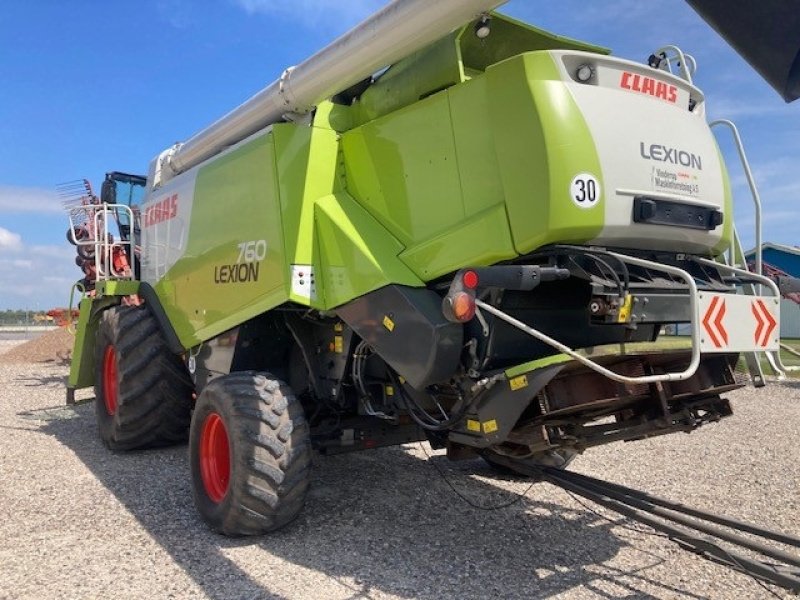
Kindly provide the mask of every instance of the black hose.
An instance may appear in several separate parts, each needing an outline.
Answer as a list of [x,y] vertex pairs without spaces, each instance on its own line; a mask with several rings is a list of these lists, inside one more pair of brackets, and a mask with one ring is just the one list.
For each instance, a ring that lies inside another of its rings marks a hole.
[[[407,394],[403,386],[399,381],[395,373],[390,371],[390,377],[399,395],[406,407],[409,416],[422,428],[433,431],[443,431],[451,428],[463,419],[468,409],[469,403],[465,403],[456,414],[442,420],[436,418],[431,415],[422,407],[417,402],[413,397]],[[421,416],[416,412],[418,411],[423,415]]]

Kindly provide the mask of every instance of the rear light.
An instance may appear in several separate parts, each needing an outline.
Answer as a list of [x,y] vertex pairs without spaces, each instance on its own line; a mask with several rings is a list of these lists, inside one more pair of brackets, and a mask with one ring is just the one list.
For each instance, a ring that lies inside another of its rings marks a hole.
[[452,313],[456,320],[460,322],[466,322],[470,320],[475,316],[476,306],[474,297],[468,293],[464,292],[459,292],[451,297],[451,303]]
[[591,65],[587,64],[582,64],[576,69],[575,76],[578,81],[584,83],[588,82],[594,75],[594,69]]
[[465,287],[471,289],[477,288],[479,281],[478,274],[474,271],[470,270],[465,272],[462,277],[462,282]]

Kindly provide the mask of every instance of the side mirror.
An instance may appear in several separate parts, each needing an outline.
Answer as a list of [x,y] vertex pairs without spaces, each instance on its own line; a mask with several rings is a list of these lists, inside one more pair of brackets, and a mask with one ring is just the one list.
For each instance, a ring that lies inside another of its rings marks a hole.
[[116,185],[114,181],[109,179],[105,179],[102,184],[101,189],[101,202],[105,204],[116,204]]

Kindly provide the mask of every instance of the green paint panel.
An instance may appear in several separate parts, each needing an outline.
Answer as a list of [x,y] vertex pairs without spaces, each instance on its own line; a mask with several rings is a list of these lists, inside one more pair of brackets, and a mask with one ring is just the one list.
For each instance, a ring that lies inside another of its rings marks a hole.
[[500,204],[461,222],[459,226],[432,239],[416,245],[402,253],[400,258],[414,270],[423,280],[429,280],[468,266],[486,266],[516,256],[511,238],[504,206]]
[[464,81],[484,71],[488,66],[524,52],[553,49],[575,50],[608,54],[608,49],[556,35],[497,13],[492,13],[491,35],[483,40],[474,35],[474,24],[470,23],[417,52],[394,64],[350,106],[336,109],[334,123],[337,130],[342,131],[383,116]]
[[734,219],[733,200],[728,171],[715,137],[714,140],[719,158],[719,162],[722,170],[721,174],[723,185],[723,212],[724,218],[722,235],[720,240],[715,246],[712,251],[715,258],[731,248],[733,237],[733,223]]
[[481,84],[471,82],[451,89],[344,134],[342,140],[348,190],[405,248],[400,258],[423,280],[429,280],[467,265],[485,265],[516,256],[509,231],[491,133],[480,125],[487,120],[485,95]]
[[[158,294],[181,342],[188,347],[219,333],[236,323],[285,301],[288,274],[285,268],[283,235],[278,197],[272,134],[266,134],[256,138],[200,168],[197,177],[190,223],[190,234],[184,255],[155,287]],[[266,241],[266,251],[262,260],[247,261],[239,244]]]
[[[580,355],[594,360],[609,356],[633,356],[645,354],[653,354],[673,352],[682,350],[691,352],[691,338],[662,338],[654,342],[637,342],[617,344],[608,344],[578,349],[574,350]],[[509,379],[550,365],[572,362],[577,362],[566,354],[559,353],[524,363],[503,371]]]
[[370,86],[353,107],[353,120],[359,124],[364,123],[403,107],[416,103],[419,99],[465,80],[460,55],[460,50],[455,32],[391,66],[374,85]]
[[583,51],[609,55],[610,51],[606,48],[566,37],[557,35],[495,12],[491,24],[491,33],[486,39],[480,39],[474,35],[474,29],[469,26],[461,30],[459,37],[460,48],[465,70],[484,71],[490,66],[516,55],[532,51],[558,49]]
[[491,207],[504,203],[503,190],[499,167],[494,149],[494,140],[489,121],[489,106],[486,90],[486,77],[478,77],[448,90],[450,113],[464,207],[466,215],[475,215]]
[[452,227],[466,216],[461,196],[460,181],[451,124],[447,92],[443,92],[344,134],[342,140],[348,191],[404,245],[429,239]]
[[68,383],[71,388],[79,389],[92,386],[94,382],[94,343],[97,326],[97,321],[90,318],[93,299],[85,298],[79,303],[79,316],[75,334],[75,340],[72,355]]
[[[314,227],[315,200],[329,195],[343,186],[338,167],[338,157],[339,143],[337,133],[327,128],[298,126],[291,124],[279,124],[273,128],[281,210],[282,214],[287,274],[292,264],[311,265],[318,269],[320,264],[319,251]],[[317,300],[310,301],[289,291],[289,300],[318,308],[326,308],[323,286],[317,285]],[[325,122],[332,105],[327,102],[318,108],[315,121]]]
[[554,242],[581,243],[593,238],[602,230],[604,219],[603,197],[591,210],[581,209],[571,201],[569,186],[575,174],[590,171],[603,181],[598,156],[584,119],[547,52],[531,52],[489,67],[484,74],[343,134],[342,141],[349,192],[406,247],[400,258],[422,279],[428,280],[469,265],[483,265],[510,259]]
[[[124,292],[116,296],[112,295],[96,296],[92,298],[85,298],[78,304],[80,312],[75,334],[75,339],[71,361],[68,382],[69,388],[80,389],[93,386],[95,382],[95,342],[100,314],[105,310],[120,303],[120,296],[129,295],[130,292]],[[138,282],[106,282],[101,286],[107,289],[118,287],[114,284],[126,284],[121,287],[129,290],[135,283],[138,290]]]
[[553,365],[567,363],[574,359],[565,354],[556,354],[524,363],[508,369],[504,371],[507,379],[512,379],[521,375],[526,374],[539,369]]
[[424,283],[396,257],[404,247],[393,237],[361,206],[344,192],[317,200],[315,210],[316,226],[322,258],[321,271],[321,282],[325,297],[325,305],[332,308],[371,291],[392,283],[417,287]]
[[139,289],[140,282],[131,280],[130,281],[122,280],[111,280],[107,281],[101,281],[96,284],[96,296],[124,296],[137,294]]
[[592,239],[602,230],[604,219],[604,201],[602,197],[592,209],[580,209],[570,198],[570,182],[576,174],[584,172],[595,174],[600,180],[602,190],[602,172],[594,143],[583,116],[566,87],[561,81],[552,59],[547,52],[534,52],[517,56],[490,67],[486,70],[489,119],[515,246],[519,253],[524,254],[550,243],[580,243]]

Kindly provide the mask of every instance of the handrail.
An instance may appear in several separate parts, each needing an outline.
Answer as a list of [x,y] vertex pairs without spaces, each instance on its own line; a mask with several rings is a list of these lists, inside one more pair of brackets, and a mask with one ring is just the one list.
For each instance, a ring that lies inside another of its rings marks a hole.
[[[755,242],[756,246],[755,251],[756,258],[755,265],[757,274],[762,276],[762,208],[760,196],[752,173],[738,129],[734,123],[727,119],[719,119],[709,123],[709,127],[722,126],[726,127],[732,132],[737,149],[753,199],[755,207],[755,232],[756,238]],[[733,256],[733,251],[731,248],[731,256]]]
[[629,384],[636,384],[686,380],[694,375],[700,363],[700,339],[698,318],[699,312],[697,306],[698,289],[693,277],[687,272],[680,268],[662,264],[613,252],[607,254],[630,264],[675,275],[685,281],[689,289],[691,324],[692,351],[690,363],[684,371],[634,377],[622,375],[611,370],[580,354],[571,348],[540,331],[520,321],[498,309],[476,298],[476,305],[487,312],[562,352],[587,367],[617,382]]
[[[654,55],[663,61],[667,67],[663,69],[672,74],[671,62],[678,62],[678,66],[680,70],[680,77],[686,80],[688,83],[693,84],[693,75],[697,69],[697,63],[695,59],[692,55],[686,54],[678,47],[674,45],[668,45],[660,48],[654,52]],[[674,52],[674,56],[667,55],[668,51]]]
[[[95,266],[98,280],[119,279],[132,279],[132,274],[119,273],[114,269],[113,252],[114,248],[129,246],[130,250],[129,256],[133,256],[133,239],[116,241],[108,244],[109,234],[109,221],[108,216],[114,211],[122,210],[127,212],[130,224],[134,222],[132,209],[128,206],[123,204],[104,204],[94,213],[94,224],[97,237],[94,241],[95,245]],[[104,252],[101,258],[100,249]],[[102,268],[105,264],[106,269]],[[100,234],[102,228],[102,236]]]
[[74,297],[76,289],[80,289],[81,297],[77,304],[79,305],[86,295],[86,289],[81,281],[76,281],[71,288],[69,299],[67,316],[69,320],[66,328],[70,334],[75,335],[76,329],[74,321],[72,316],[74,303]]

